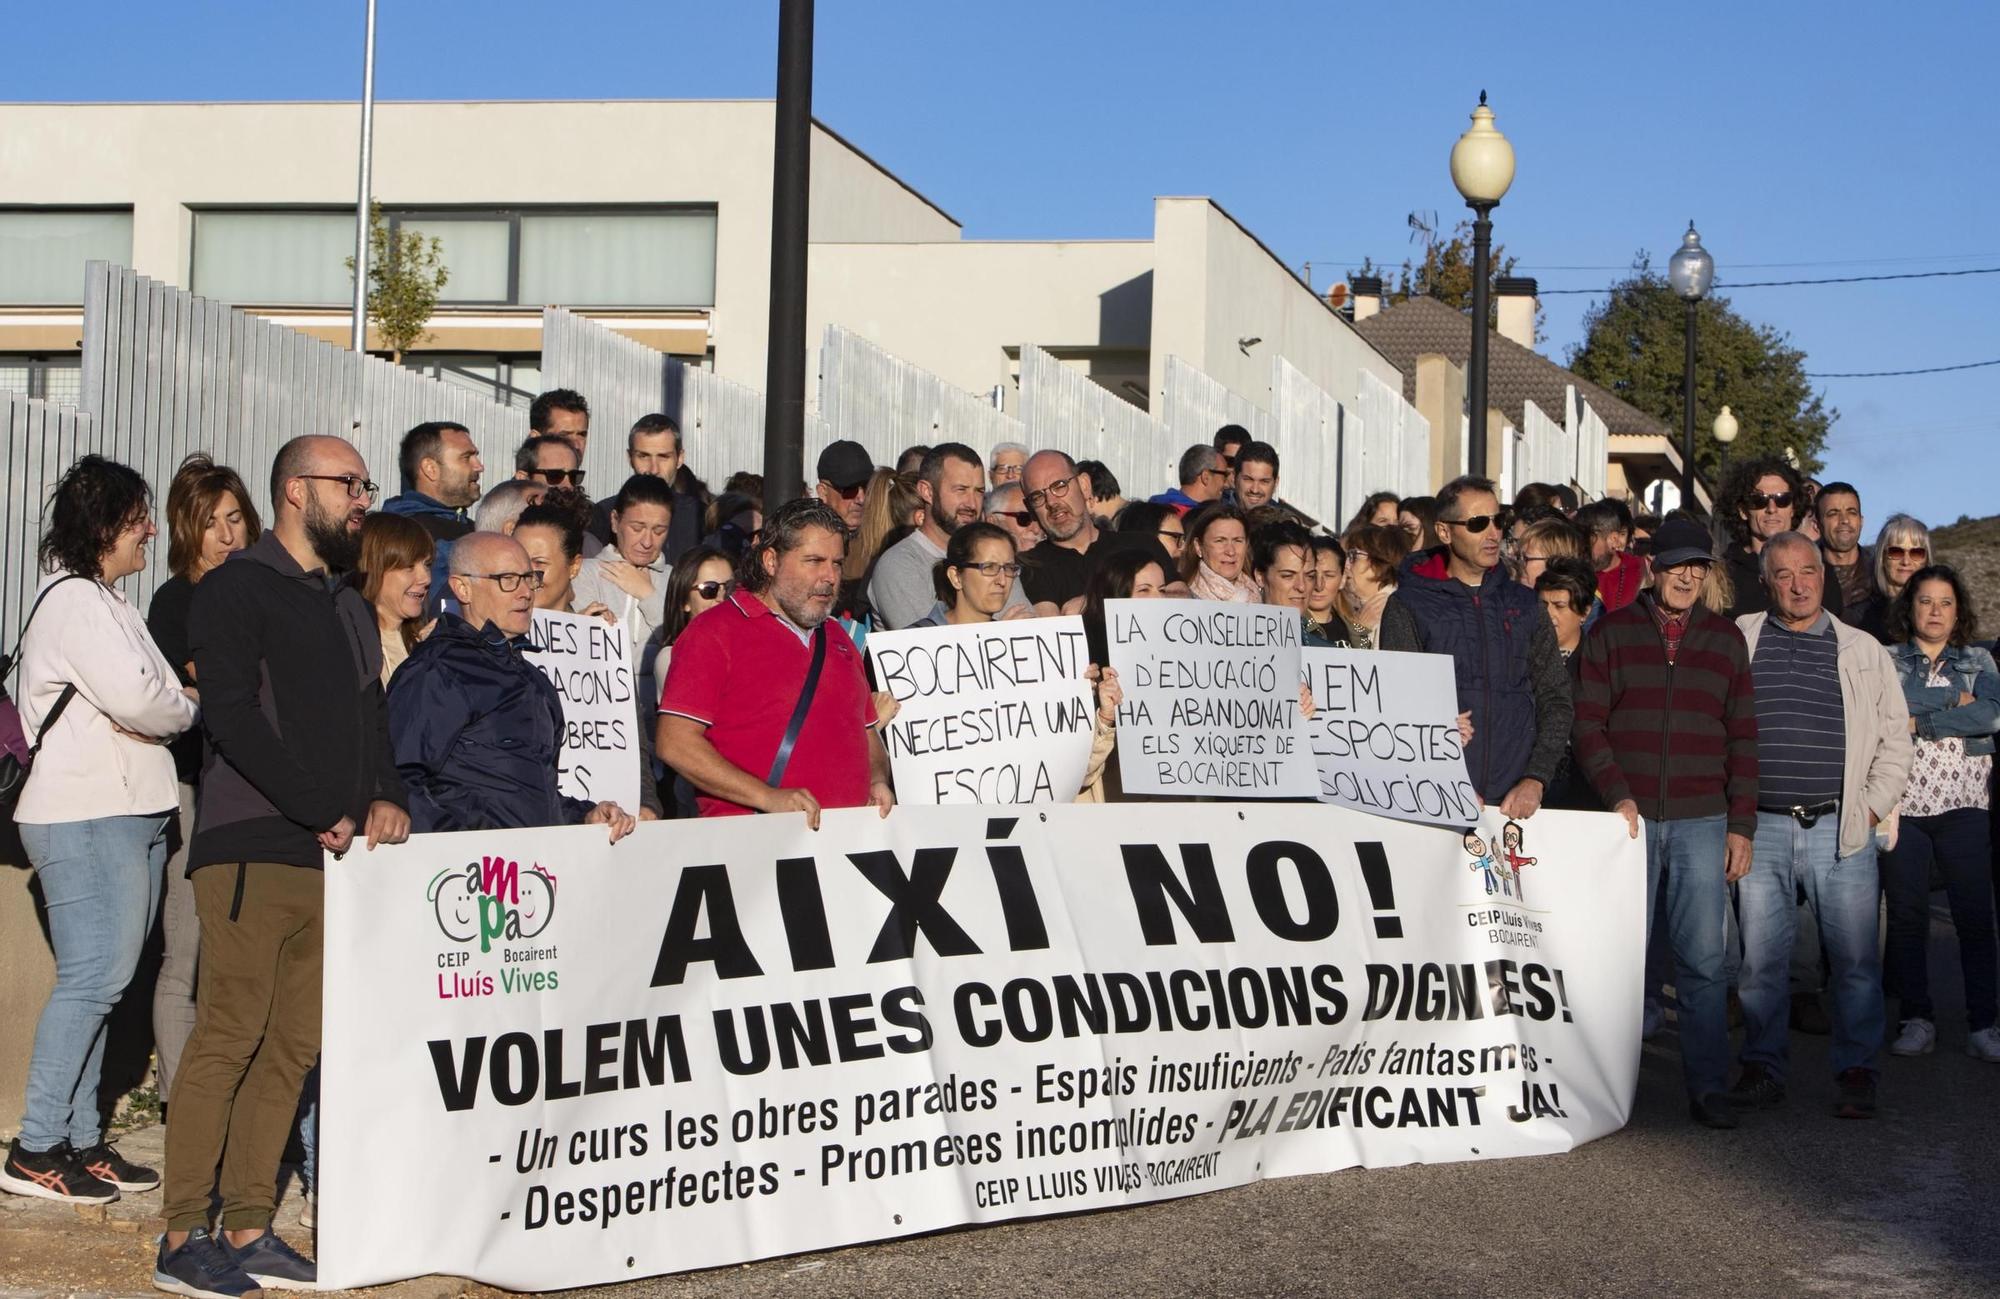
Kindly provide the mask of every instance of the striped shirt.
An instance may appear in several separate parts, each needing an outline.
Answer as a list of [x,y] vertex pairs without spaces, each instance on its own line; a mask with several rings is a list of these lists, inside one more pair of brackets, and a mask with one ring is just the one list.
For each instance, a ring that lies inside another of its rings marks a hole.
[[1759,747],[1759,804],[1768,808],[1818,804],[1841,797],[1844,763],[1845,727],[1836,638],[1831,617],[1823,611],[1805,632],[1792,632],[1774,616],[1768,620],[1758,640],[1752,664]]

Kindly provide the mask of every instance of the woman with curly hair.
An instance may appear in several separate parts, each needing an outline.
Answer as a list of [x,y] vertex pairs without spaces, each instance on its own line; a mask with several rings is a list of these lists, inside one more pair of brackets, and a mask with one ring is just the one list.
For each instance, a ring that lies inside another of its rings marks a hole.
[[90,454],[69,469],[54,491],[39,552],[44,577],[21,637],[19,711],[23,730],[34,742],[33,760],[14,811],[19,833],[44,894],[57,981],[40,1015],[28,1071],[26,1113],[0,1173],[0,1189],[77,1204],[109,1202],[122,1190],[148,1190],[160,1184],[157,1172],[128,1162],[106,1139],[97,1100],[107,1019],[133,980],[161,895],[169,825],[179,804],[176,771],[168,744],[196,724],[198,705],[116,584],[144,570],[148,545],[155,536],[149,487],[136,470]]

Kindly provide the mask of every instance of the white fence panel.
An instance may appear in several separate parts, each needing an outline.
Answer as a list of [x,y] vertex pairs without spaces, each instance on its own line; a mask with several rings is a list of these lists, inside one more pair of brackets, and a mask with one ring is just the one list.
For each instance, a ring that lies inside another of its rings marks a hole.
[[[988,401],[889,353],[868,340],[837,325],[827,325],[820,353],[819,415],[826,425],[827,439],[848,439],[863,445],[880,465],[893,465],[902,452],[913,445],[958,442],[972,447],[990,462],[993,447],[1000,442],[1026,443],[1026,426]],[[807,465],[814,466],[820,446],[808,438]]]
[[1336,533],[1361,496],[1352,494],[1352,483],[1360,478],[1360,420],[1281,356],[1272,363],[1273,443],[1281,458],[1280,496]]
[[596,322],[557,307],[544,308],[542,374],[545,388],[573,388],[591,404],[593,435],[585,467],[597,495],[611,494],[629,473],[624,454],[626,435],[635,421],[645,414],[666,413],[680,423],[689,468],[718,492],[730,474],[739,470],[764,471],[764,399],[762,393],[671,357]]
[[[486,465],[486,484],[510,475],[513,452],[527,432],[525,413],[379,358],[365,356],[103,262],[91,262],[86,270],[81,407],[91,420],[81,428],[71,453],[93,450],[139,469],[152,485],[161,508],[175,467],[190,453],[204,452],[239,472],[263,518],[271,513],[266,485],[277,449],[294,435],[332,434],[354,442],[386,497],[398,490],[397,454],[403,434],[420,423],[449,420],[468,427]],[[147,569],[124,584],[128,597],[142,604],[166,576],[165,541],[151,547]],[[10,442],[9,477],[13,478],[17,448]]]
[[1608,427],[1600,415],[1585,401],[1576,401],[1580,419],[1574,424],[1577,461],[1576,484],[1586,499],[1598,499],[1606,494],[1608,474]]
[[1129,499],[1141,500],[1177,483],[1177,462],[1184,447],[1163,424],[1040,348],[1028,345],[1021,348],[1020,381],[1022,419],[1032,447],[1061,449],[1077,460],[1096,459],[1109,466]]
[[1343,508],[1358,508],[1359,502],[1374,491],[1393,491],[1401,495],[1430,494],[1438,485],[1430,481],[1430,424],[1402,395],[1400,389],[1363,370],[1356,402],[1364,427],[1358,464],[1358,480]]
[[1198,442],[1211,442],[1217,429],[1232,422],[1247,429],[1253,439],[1273,443],[1277,426],[1272,414],[1252,399],[1236,393],[1217,380],[1175,355],[1166,357],[1161,421],[1175,436],[1183,449]]
[[[94,430],[90,417],[73,409],[8,392],[0,394],[0,431],[5,433],[5,482],[0,491],[0,637],[7,652],[15,651],[21,625],[41,575],[37,559],[44,509],[56,483],[79,455],[94,448]],[[164,539],[154,549],[164,550]]]
[[1530,401],[1525,402],[1516,480],[1520,484],[1539,482],[1560,485],[1577,481],[1577,441],[1574,433]]

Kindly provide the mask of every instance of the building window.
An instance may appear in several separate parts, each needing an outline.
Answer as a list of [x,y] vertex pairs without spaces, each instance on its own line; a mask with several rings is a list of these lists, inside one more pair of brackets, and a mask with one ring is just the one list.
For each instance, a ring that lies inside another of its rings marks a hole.
[[102,259],[123,265],[131,263],[132,210],[28,208],[0,209],[0,305],[81,305],[84,294],[84,262]]
[[76,355],[43,356],[39,355],[0,354],[0,390],[72,407],[79,403],[81,395],[81,358]]
[[335,306],[351,300],[352,282],[344,260],[352,255],[355,232],[353,212],[269,211],[200,211],[195,214],[191,281],[193,293],[239,305]]
[[[448,278],[439,300],[443,305],[704,308],[714,306],[716,211],[710,206],[644,208],[384,208],[389,226],[439,239]],[[193,291],[240,305],[332,306],[349,302],[353,287],[344,260],[352,254],[353,217],[350,211],[199,210],[194,214]]]

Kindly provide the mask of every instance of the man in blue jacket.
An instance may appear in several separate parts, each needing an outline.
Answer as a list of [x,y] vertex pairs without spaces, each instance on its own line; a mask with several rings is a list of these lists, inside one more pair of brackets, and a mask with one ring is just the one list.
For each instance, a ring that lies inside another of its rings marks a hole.
[[562,704],[553,684],[523,657],[522,644],[530,629],[539,577],[519,543],[497,533],[471,533],[457,541],[451,556],[449,580],[464,616],[446,612],[393,677],[389,701],[389,732],[396,765],[408,790],[412,828],[417,832],[580,824],[608,824],[613,843],[631,831],[635,819],[613,802],[592,804],[560,794],[556,765],[564,731]]
[[469,511],[481,498],[480,478],[484,465],[468,429],[455,423],[440,421],[421,424],[406,432],[399,447],[399,468],[404,490],[381,504],[381,512],[413,518],[434,540],[434,554],[426,616],[435,617],[448,593],[446,578],[452,544],[475,528]]
[[1465,752],[1468,773],[1485,803],[1497,803],[1509,819],[1524,820],[1540,808],[1543,791],[1564,754],[1574,720],[1569,677],[1551,626],[1533,591],[1506,576],[1500,565],[1501,520],[1496,491],[1491,480],[1467,476],[1448,482],[1437,494],[1436,548],[1411,555],[1404,563],[1396,595],[1414,614],[1425,650],[1453,656],[1459,708],[1472,713],[1473,737]]

